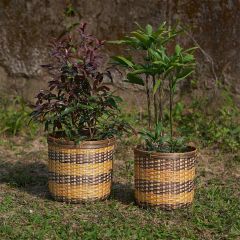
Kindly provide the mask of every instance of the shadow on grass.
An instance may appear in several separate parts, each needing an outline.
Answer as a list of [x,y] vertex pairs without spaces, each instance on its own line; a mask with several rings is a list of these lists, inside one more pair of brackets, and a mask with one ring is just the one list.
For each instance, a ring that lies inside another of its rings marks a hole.
[[47,166],[43,163],[35,162],[28,163],[20,161],[18,161],[14,163],[6,162],[1,162],[0,165],[0,184],[5,183],[11,186],[27,192],[33,195],[35,195],[42,198],[46,198],[50,199],[50,194],[49,196],[47,184],[48,178]]
[[[43,163],[35,162],[28,163],[21,161],[14,162],[16,163],[10,162],[0,162],[0,184],[3,183],[7,184],[22,191],[25,191],[30,194],[41,198],[53,200],[48,191],[48,174],[47,165]],[[110,199],[113,199],[119,201],[124,204],[130,204],[134,203],[133,186],[129,183],[113,182],[111,194]]]
[[129,183],[125,183],[127,184],[117,182],[113,182],[112,190],[110,199],[114,199],[121,202],[122,203],[127,205],[130,204],[134,203],[134,199],[133,186]]

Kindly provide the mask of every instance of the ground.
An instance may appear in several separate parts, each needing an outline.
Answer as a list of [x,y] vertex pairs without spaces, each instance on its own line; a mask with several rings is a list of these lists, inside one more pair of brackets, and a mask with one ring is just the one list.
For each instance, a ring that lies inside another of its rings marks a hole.
[[220,150],[208,149],[199,150],[198,158],[195,201],[191,207],[174,211],[164,211],[157,209],[142,209],[135,205],[133,194],[133,159],[132,148],[134,144],[129,141],[118,143],[114,163],[114,174],[112,194],[107,201],[85,204],[66,204],[54,201],[50,196],[47,189],[47,145],[44,137],[2,137],[0,143],[0,239],[78,239],[150,239],[192,239],[227,239],[240,239],[240,156],[236,153],[224,153]]

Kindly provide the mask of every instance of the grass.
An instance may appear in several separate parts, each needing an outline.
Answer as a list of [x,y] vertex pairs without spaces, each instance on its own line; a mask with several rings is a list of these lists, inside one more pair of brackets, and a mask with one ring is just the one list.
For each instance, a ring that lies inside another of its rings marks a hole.
[[11,98],[13,99],[0,98],[0,133],[8,134],[9,135],[13,135],[24,134],[29,136],[32,137],[37,133],[38,128],[37,124],[36,124],[29,120],[31,119],[30,116],[31,109],[26,103],[23,99],[23,98],[18,96],[16,97]]
[[201,150],[199,158],[196,185],[196,194],[194,203],[190,208],[173,211],[162,211],[158,209],[141,209],[135,205],[133,194],[133,157],[131,149],[134,143],[126,141],[118,145],[115,159],[113,189],[110,198],[103,202],[72,205],[53,201],[47,191],[47,151],[45,139],[37,137],[32,140],[18,137],[8,137],[2,139],[0,145],[1,154],[0,159],[0,239],[92,239],[172,239],[240,239],[240,162],[238,153],[224,153],[217,151]]
[[[213,101],[212,97],[203,98],[203,97],[194,98],[189,107],[185,107],[183,103],[179,102],[175,105],[174,116],[177,121],[177,126],[179,130],[183,136],[188,136],[189,140],[196,142],[200,145],[205,147],[209,146],[221,149],[221,151],[228,152],[236,152],[240,147],[240,114],[239,107],[234,101],[229,92],[225,90],[221,90],[219,94],[221,95],[215,98],[219,99],[217,100]],[[215,106],[210,104],[216,103],[216,101],[220,102]]]
[[[197,146],[203,146],[199,153],[197,171],[195,202],[189,208],[173,211],[162,211],[158,209],[142,209],[135,205],[133,193],[133,155],[132,148],[139,141],[134,137],[123,139],[118,144],[115,156],[112,194],[107,201],[93,203],[72,205],[53,201],[47,190],[47,147],[46,138],[38,136],[39,127],[35,124],[26,127],[25,123],[29,121],[29,114],[30,110],[21,99],[17,98],[12,105],[4,104],[4,110],[0,111],[0,132],[4,133],[0,139],[0,240],[17,239],[92,239],[141,239],[177,239],[188,240],[200,239],[205,240],[234,239],[240,239],[240,159],[239,150],[239,125],[232,122],[232,116],[223,112],[221,116],[221,122],[216,122],[213,117],[199,112],[195,115],[182,115],[181,111],[175,116],[182,126],[188,125],[187,130],[199,139]],[[139,127],[146,119],[135,112],[134,114],[125,114],[124,118],[128,120],[135,126]],[[217,129],[228,129],[219,136]],[[210,126],[206,132],[206,122],[211,122]],[[212,149],[203,147],[204,145],[213,145]],[[224,150],[223,145],[228,147],[231,151]]]

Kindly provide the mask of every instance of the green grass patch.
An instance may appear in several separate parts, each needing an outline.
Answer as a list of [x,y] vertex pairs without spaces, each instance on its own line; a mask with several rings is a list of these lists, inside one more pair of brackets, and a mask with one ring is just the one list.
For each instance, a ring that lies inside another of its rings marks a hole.
[[27,106],[26,102],[24,101],[22,97],[16,97],[12,99],[0,99],[0,133],[5,133],[12,136],[19,135],[19,134],[24,135],[30,135],[31,137],[35,135],[38,129],[38,127],[36,123],[30,122],[30,116],[31,108]]
[[191,105],[187,109],[183,103],[178,103],[175,108],[174,115],[177,120],[177,127],[183,136],[187,136],[189,140],[195,141],[196,142],[203,147],[207,147],[211,146],[215,148],[220,149],[225,152],[235,152],[240,149],[240,113],[239,108],[233,100],[227,91],[222,91],[222,96],[220,96],[220,101],[223,103],[216,106],[211,106],[213,100],[210,98],[206,98],[194,99]]
[[[18,197],[15,192],[4,196],[3,200],[0,205],[0,235],[1,239],[150,239],[236,239],[240,234],[240,202],[238,194],[240,189],[232,189],[220,179],[216,179],[197,189],[195,202],[190,208],[169,212],[159,210],[141,209],[135,206],[133,202],[129,205],[124,205],[119,201],[111,197],[108,201],[88,204],[70,205],[54,202],[49,199],[35,199],[31,202],[29,194],[21,194]],[[235,187],[238,183],[233,179],[228,179]]]
[[[174,211],[162,211],[158,209],[142,209],[135,205],[133,194],[133,155],[132,148],[140,141],[134,136],[125,138],[118,142],[114,165],[114,183],[111,197],[106,201],[87,204],[70,205],[53,201],[47,192],[47,142],[35,137],[34,129],[32,138],[25,138],[31,129],[26,123],[29,118],[29,108],[22,107],[18,100],[14,105],[6,105],[5,110],[1,110],[0,121],[0,129],[9,129],[4,131],[5,137],[0,139],[0,239],[6,240],[11,239],[63,239],[120,239],[155,240],[153,239],[210,240],[221,239],[232,240],[239,239],[240,233],[240,187],[239,183],[240,177],[239,138],[237,121],[238,109],[234,114],[228,110],[209,115],[195,106],[196,113],[189,114],[183,111],[176,111],[177,123],[185,127],[187,135],[200,146],[216,146],[210,151],[201,151],[197,169],[196,191],[195,200],[192,206],[188,208]],[[146,123],[146,116],[135,113],[124,113],[123,118],[128,119],[137,129],[141,129],[141,123]],[[228,129],[222,130],[220,136],[216,129]],[[19,116],[19,124],[13,124]]]
[[[28,152],[33,148],[27,143],[18,145],[13,151],[21,153],[15,156],[15,161],[4,161],[4,154],[0,166],[1,172],[0,179],[0,239],[92,239],[145,239],[177,239],[188,240],[237,239],[240,235],[240,187],[238,174],[240,169],[238,154],[223,154],[206,151],[202,153],[197,170],[198,176],[196,182],[196,188],[195,201],[191,207],[174,211],[164,211],[157,209],[142,209],[135,205],[133,193],[133,164],[132,145],[128,141],[127,145],[119,143],[116,155],[114,170],[114,183],[111,196],[107,201],[85,204],[66,204],[53,201],[47,190],[47,165],[46,143],[42,143],[41,151]],[[12,147],[3,146],[5,150]],[[219,169],[219,162],[223,163]]]

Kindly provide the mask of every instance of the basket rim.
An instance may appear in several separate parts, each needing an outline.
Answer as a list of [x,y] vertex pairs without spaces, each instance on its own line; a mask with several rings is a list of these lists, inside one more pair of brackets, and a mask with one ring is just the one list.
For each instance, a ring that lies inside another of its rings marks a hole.
[[73,141],[58,137],[54,136],[52,132],[51,134],[48,134],[47,139],[48,144],[51,145],[68,148],[87,148],[87,149],[91,148],[95,148],[106,147],[114,145],[116,141],[115,137],[103,139],[104,140],[86,140],[82,141],[78,144],[77,144]]
[[142,155],[146,155],[150,156],[154,158],[155,157],[159,158],[160,157],[176,158],[177,157],[191,157],[197,153],[197,148],[193,146],[187,146],[189,149],[190,150],[186,152],[182,152],[166,153],[153,151],[149,151],[141,149],[140,148],[139,146],[138,146],[134,148],[134,153],[137,153]]

